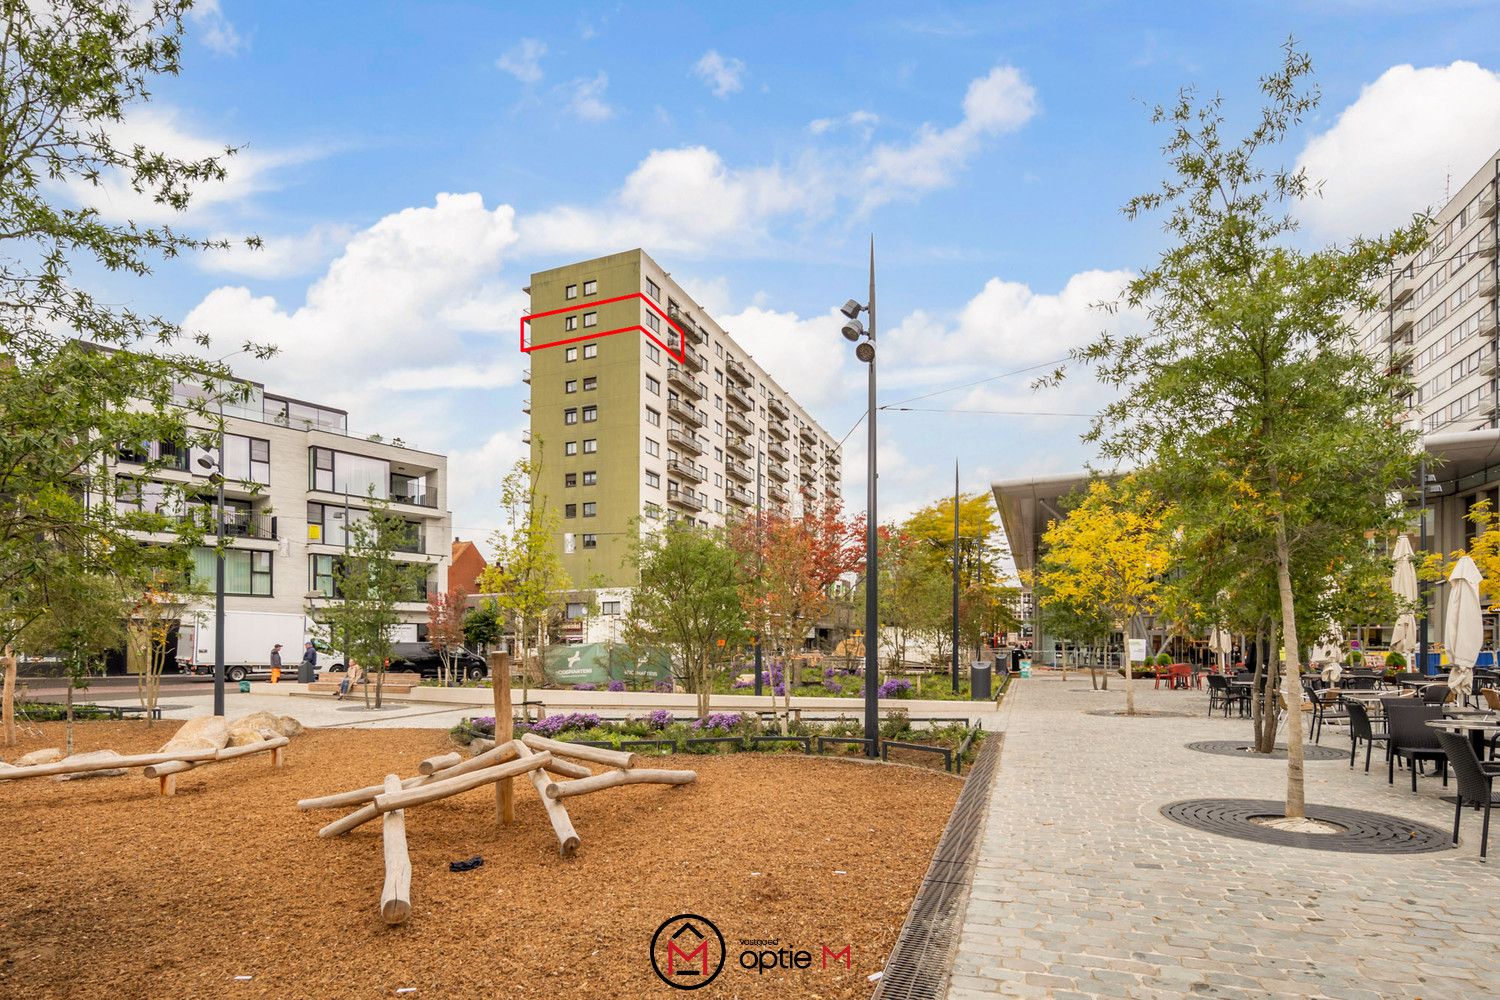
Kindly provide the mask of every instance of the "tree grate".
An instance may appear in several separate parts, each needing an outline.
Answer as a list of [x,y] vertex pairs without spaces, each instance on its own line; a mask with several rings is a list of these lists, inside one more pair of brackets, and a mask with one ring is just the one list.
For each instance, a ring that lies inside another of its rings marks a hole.
[[[1277,744],[1271,754],[1253,753],[1253,743],[1248,741],[1201,741],[1187,744],[1186,748],[1197,752],[1255,760],[1287,760],[1288,749],[1285,744]],[[1336,749],[1313,744],[1305,744],[1303,749],[1305,761],[1324,761],[1347,760],[1349,755],[1345,752]]]
[[942,994],[958,941],[960,923],[972,879],[1003,737],[996,733],[981,745],[928,868],[874,993],[875,1000],[933,1000]]
[[1450,834],[1427,824],[1390,815],[1346,808],[1309,804],[1305,808],[1306,817],[1342,827],[1338,833],[1304,833],[1282,830],[1256,823],[1251,820],[1284,815],[1284,802],[1276,800],[1221,799],[1196,799],[1169,803],[1161,808],[1161,815],[1190,828],[1233,838],[1271,845],[1337,852],[1397,855],[1428,853],[1454,848]]

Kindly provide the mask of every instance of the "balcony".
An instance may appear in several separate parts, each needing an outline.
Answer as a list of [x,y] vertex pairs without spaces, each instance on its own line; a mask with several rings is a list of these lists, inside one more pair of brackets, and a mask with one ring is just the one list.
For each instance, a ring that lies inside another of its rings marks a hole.
[[[225,513],[224,534],[227,539],[251,539],[271,541],[278,540],[278,522],[276,516],[248,515],[227,506]],[[213,532],[211,504],[208,512],[209,532]]]
[[668,382],[683,395],[694,400],[701,400],[705,394],[704,389],[698,385],[686,369],[673,366],[668,373]]
[[684,332],[689,343],[704,344],[707,339],[706,335],[688,314],[679,310],[669,310],[669,316]]
[[1495,214],[1497,205],[1497,201],[1495,192],[1492,187],[1491,190],[1481,194],[1479,205],[1479,218],[1488,217]]
[[695,374],[700,374],[705,371],[706,365],[702,356],[690,348],[686,349],[683,364],[689,371]]
[[668,442],[682,452],[697,456],[703,453],[703,446],[694,435],[675,429],[668,429],[667,435]]
[[725,411],[725,424],[734,428],[747,435],[753,433],[753,426],[743,412],[730,408]]
[[744,463],[730,459],[726,459],[726,471],[728,475],[742,482],[749,482],[753,477],[753,471]]
[[531,400],[528,398],[523,401],[521,408],[522,414],[530,415],[532,411]]
[[779,441],[773,439],[767,443],[767,452],[774,458],[784,462],[790,459],[790,451]]
[[790,415],[789,409],[778,397],[772,396],[767,396],[767,408],[772,417],[779,419],[788,419]]
[[778,421],[771,421],[768,426],[768,429],[773,438],[782,441],[788,440],[790,436],[789,428],[785,423]]
[[703,426],[706,417],[699,411],[677,398],[669,398],[667,405],[668,412],[683,422],[696,428]]
[[705,474],[696,466],[690,462],[670,458],[667,463],[668,474],[679,478],[697,483],[704,482]]
[[767,467],[768,473],[772,478],[784,483],[788,481],[790,477],[788,470],[782,464],[772,464]]
[[755,408],[754,398],[747,392],[734,385],[726,385],[726,394],[731,401],[743,409],[753,412]]
[[726,487],[726,496],[731,502],[740,506],[752,506],[755,502],[753,495],[747,490],[742,487],[734,486],[732,484]]
[[800,479],[805,483],[812,483],[816,478],[816,471],[814,467],[810,465],[803,465],[799,471]]
[[726,372],[731,379],[745,386],[753,385],[753,377],[747,368],[738,361],[732,358],[726,358]]
[[1414,326],[1416,310],[1411,306],[1403,306],[1393,310],[1391,314],[1391,327],[1388,333],[1388,339],[1395,340],[1408,334]]
[[1418,284],[1414,273],[1407,271],[1395,279],[1391,287],[1391,306],[1398,306],[1409,300],[1415,291]]
[[531,385],[531,369],[524,369],[521,380],[524,384]]
[[799,439],[809,445],[815,445],[818,439],[815,431],[809,426],[804,425],[799,430]]
[[438,509],[438,495],[436,489],[427,489],[422,491],[406,490],[398,490],[393,486],[388,500],[394,504],[402,504],[432,509]]
[[706,505],[693,494],[684,490],[675,490],[669,489],[667,497],[667,503],[692,511],[702,511]]
[[778,503],[785,504],[789,502],[790,496],[786,489],[773,483],[768,488],[768,493],[771,499]]
[[726,441],[726,450],[745,459],[749,459],[754,457],[753,447],[748,439],[735,435],[730,435]]
[[1474,293],[1474,297],[1486,297],[1494,294],[1496,287],[1496,278],[1493,269],[1488,269],[1479,276],[1479,283],[1478,287]]
[[532,442],[531,430],[523,430],[522,435],[522,443],[529,446]]

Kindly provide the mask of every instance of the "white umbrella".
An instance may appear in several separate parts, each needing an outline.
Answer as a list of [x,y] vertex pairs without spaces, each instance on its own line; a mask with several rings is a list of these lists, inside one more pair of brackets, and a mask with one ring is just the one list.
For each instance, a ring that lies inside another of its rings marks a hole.
[[[1392,590],[1406,607],[1411,607],[1418,598],[1418,586],[1414,562],[1414,554],[1409,538],[1404,534],[1399,537],[1393,553],[1395,566],[1391,581]],[[1390,644],[1391,649],[1406,656],[1409,662],[1417,647],[1417,629],[1414,611],[1406,610],[1398,615]]]
[[1455,565],[1449,576],[1449,589],[1444,628],[1444,640],[1452,660],[1449,675],[1449,687],[1453,690],[1467,692],[1471,686],[1473,668],[1483,643],[1483,623],[1480,604],[1479,591],[1482,578],[1473,559],[1465,554]]
[[1218,655],[1220,668],[1224,666],[1225,659],[1232,653],[1232,637],[1227,631],[1221,628],[1216,627],[1211,631],[1208,641],[1210,651]]
[[1341,662],[1344,639],[1341,627],[1334,626],[1326,642],[1313,647],[1310,653],[1311,664],[1321,666],[1320,675],[1325,682],[1336,683],[1341,679],[1343,667]]

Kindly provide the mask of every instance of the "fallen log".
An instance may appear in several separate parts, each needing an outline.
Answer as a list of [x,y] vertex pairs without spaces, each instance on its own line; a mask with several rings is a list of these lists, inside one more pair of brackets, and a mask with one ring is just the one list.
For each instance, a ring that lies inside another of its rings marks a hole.
[[273,755],[273,766],[279,766],[278,753],[281,748],[287,746],[290,741],[286,736],[237,747],[228,747],[216,751],[211,758],[200,760],[187,760],[179,759],[146,767],[144,773],[146,778],[160,778],[187,771],[206,764],[224,761],[262,752],[271,751]]
[[[435,774],[412,777],[402,781],[403,789],[421,786],[504,762],[517,756],[514,747],[507,744],[494,748]],[[299,809],[305,810],[351,806],[369,802],[385,791],[382,785],[375,785],[336,794],[301,800],[297,803]]]
[[[407,920],[411,911],[410,893],[411,867],[405,832],[404,811],[398,809],[386,813],[383,822],[383,848],[385,868],[385,879],[381,897],[380,910],[382,918],[390,925],[399,925]],[[401,778],[391,773],[385,778],[383,794],[399,794],[401,790]]]
[[696,773],[692,771],[637,769],[636,770],[612,771],[577,780],[550,784],[546,790],[546,795],[553,799],[560,799],[632,783],[655,783],[677,785],[690,783],[696,780]]
[[[548,790],[556,786],[539,770],[532,770],[529,776],[547,813],[550,822],[558,838],[560,854],[566,859],[575,855],[580,842],[566,809],[561,802],[548,795]],[[535,751],[523,745],[519,745],[519,752],[523,758],[532,755]]]
[[[540,754],[525,761],[516,760],[453,777],[445,777],[441,780],[399,791],[394,797],[388,796],[384,791],[359,809],[323,827],[319,832],[320,837],[326,838],[343,834],[396,808],[403,808],[442,798],[541,766],[550,758],[545,754]],[[503,749],[514,756],[515,748],[507,744]],[[404,800],[400,796],[425,796],[421,798]]]
[[584,765],[565,760],[555,755],[545,769],[550,774],[573,779],[590,777],[593,773],[591,769]]
[[463,758],[461,754],[455,751],[450,753],[427,758],[420,762],[418,767],[419,775],[428,776],[440,771],[450,768],[462,762]]
[[555,755],[626,769],[637,767],[639,763],[638,755],[631,752],[617,751],[554,740],[528,733],[521,737],[523,743],[536,751],[549,751]]
[[212,760],[219,751],[211,749],[201,749],[116,757],[108,759],[71,762],[65,759],[54,763],[7,769],[0,773],[4,780],[10,780],[122,768],[143,767],[177,761],[201,761]]

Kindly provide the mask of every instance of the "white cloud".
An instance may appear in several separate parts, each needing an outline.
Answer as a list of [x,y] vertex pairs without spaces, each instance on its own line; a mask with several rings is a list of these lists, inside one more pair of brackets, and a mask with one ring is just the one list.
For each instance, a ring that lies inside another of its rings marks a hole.
[[1465,60],[1442,67],[1415,68],[1409,64],[1392,67],[1367,86],[1329,129],[1311,138],[1297,162],[1314,182],[1324,181],[1320,196],[1304,202],[1298,212],[1314,237],[1340,241],[1358,235],[1374,235],[1409,222],[1414,213],[1443,205],[1445,189],[1458,190],[1500,145],[1500,75]]
[[199,39],[215,53],[228,56],[237,54],[244,47],[244,41],[235,28],[224,16],[218,0],[197,0],[188,13],[189,22],[200,32]]
[[[858,373],[853,370],[852,351],[838,332],[844,321],[836,309],[825,315],[803,318],[794,313],[751,306],[737,313],[726,315],[716,314],[719,324],[764,367],[780,385],[800,403],[814,410],[845,399],[857,388]],[[842,433],[842,429],[828,428],[831,433]]]
[[373,384],[375,388],[401,392],[440,390],[489,389],[501,388],[518,384],[519,366],[514,358],[506,357],[501,360],[480,366],[470,363],[394,369],[377,376]]
[[231,248],[200,255],[195,260],[200,269],[215,273],[236,274],[262,278],[281,278],[308,273],[330,260],[344,247],[355,232],[354,228],[345,224],[330,223],[317,225],[300,234],[263,236],[260,249],[250,249],[243,245],[238,234],[220,234],[231,241]]
[[865,140],[868,141],[879,121],[879,116],[872,112],[860,109],[843,116],[815,119],[808,124],[808,131],[815,135],[821,135],[838,128],[848,128],[862,132]]
[[608,85],[608,75],[602,70],[595,77],[575,79],[570,85],[571,94],[568,106],[581,119],[591,122],[601,122],[614,116],[614,110],[603,98]]
[[522,83],[533,84],[538,82],[545,76],[539,62],[547,51],[547,46],[540,40],[532,38],[524,38],[496,60],[496,67],[512,75]]
[[1038,112],[1037,94],[1020,70],[1010,66],[997,66],[986,76],[971,82],[963,102],[963,117],[958,124],[942,129],[929,123],[922,125],[913,141],[905,146],[883,145],[876,148],[864,173],[867,209],[895,198],[946,185],[979,149],[985,138],[1018,130]]
[[454,534],[475,542],[488,555],[488,531],[497,525],[499,520],[498,503],[501,481],[517,460],[528,455],[530,449],[521,442],[525,423],[496,431],[474,446],[457,448],[449,453],[449,495],[446,502],[454,514]]
[[716,97],[724,100],[730,93],[741,91],[746,68],[744,62],[737,58],[724,56],[710,48],[693,67],[693,72],[711,89]]

